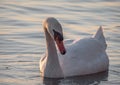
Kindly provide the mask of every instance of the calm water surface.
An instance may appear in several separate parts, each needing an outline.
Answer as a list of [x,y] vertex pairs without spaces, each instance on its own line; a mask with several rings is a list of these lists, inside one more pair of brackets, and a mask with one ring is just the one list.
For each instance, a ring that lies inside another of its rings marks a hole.
[[[7,0],[1,0],[0,3],[0,85],[99,85],[120,85],[120,1],[118,0],[11,0],[13,1]],[[107,72],[85,76],[69,78],[61,79],[44,79],[40,77],[39,70],[39,61],[40,57],[45,51],[45,39],[42,26],[42,20],[49,16],[56,17],[61,23],[63,27],[65,39],[71,39],[89,37],[93,35],[96,31],[100,25],[102,25],[104,29],[104,35],[105,35],[108,46],[107,50],[108,56],[109,54],[110,64],[109,71]]]

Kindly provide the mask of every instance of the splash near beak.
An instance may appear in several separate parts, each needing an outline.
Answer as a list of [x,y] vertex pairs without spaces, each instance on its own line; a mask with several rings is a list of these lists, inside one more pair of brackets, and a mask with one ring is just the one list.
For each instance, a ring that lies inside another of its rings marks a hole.
[[56,40],[56,43],[61,54],[64,55],[66,52],[63,42],[63,41]]

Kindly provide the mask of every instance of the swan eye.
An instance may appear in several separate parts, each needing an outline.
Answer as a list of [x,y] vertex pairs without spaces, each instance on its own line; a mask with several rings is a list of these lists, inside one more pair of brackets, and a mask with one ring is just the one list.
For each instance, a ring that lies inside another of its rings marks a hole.
[[59,41],[63,41],[63,36],[58,32],[53,29],[54,35],[54,40],[58,39]]

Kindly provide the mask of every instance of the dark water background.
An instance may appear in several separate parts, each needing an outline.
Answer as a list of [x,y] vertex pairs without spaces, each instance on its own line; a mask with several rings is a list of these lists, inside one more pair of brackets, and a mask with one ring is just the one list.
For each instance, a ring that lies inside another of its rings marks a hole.
[[[120,85],[120,1],[118,0],[0,0],[0,85]],[[43,20],[47,17],[51,17],[51,16],[57,18],[61,23],[63,27],[65,39],[71,39],[89,37],[93,35],[96,31],[100,25],[102,25],[104,29],[104,35],[105,35],[108,46],[107,50],[108,56],[109,54],[110,64],[109,71],[107,72],[85,76],[69,78],[61,79],[44,79],[40,77],[39,70],[39,61],[40,57],[45,51],[45,41],[44,34],[42,26],[42,20]]]

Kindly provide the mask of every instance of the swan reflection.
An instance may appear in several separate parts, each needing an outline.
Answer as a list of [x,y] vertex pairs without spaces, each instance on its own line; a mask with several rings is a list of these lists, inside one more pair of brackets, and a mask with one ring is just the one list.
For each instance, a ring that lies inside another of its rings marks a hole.
[[96,85],[100,84],[101,81],[107,81],[108,75],[108,71],[103,72],[89,75],[82,76],[72,77],[61,79],[57,79],[43,78],[43,84],[46,85],[90,85],[88,84]]

